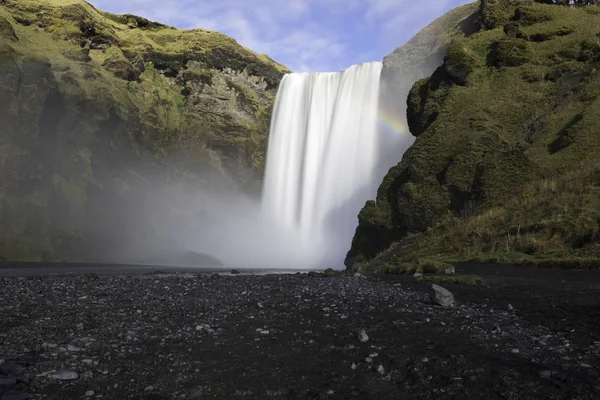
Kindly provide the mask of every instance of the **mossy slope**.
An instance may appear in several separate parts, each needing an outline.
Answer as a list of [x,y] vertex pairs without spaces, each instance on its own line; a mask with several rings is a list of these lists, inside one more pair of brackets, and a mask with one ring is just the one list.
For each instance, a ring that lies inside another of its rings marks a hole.
[[143,224],[142,206],[149,189],[157,184],[183,179],[194,187],[250,184],[261,177],[272,103],[278,84],[286,68],[237,44],[233,39],[216,32],[201,30],[183,31],[131,15],[115,15],[99,11],[86,2],[78,0],[5,0],[0,3],[0,258],[36,260],[42,258],[89,259],[87,245],[93,241],[104,240],[106,247],[131,245],[140,226],[121,226],[125,211],[139,210],[138,221]]
[[600,10],[596,7],[572,8],[525,2],[488,0],[480,3],[479,18],[482,29],[477,33],[454,40],[446,52],[443,65],[428,78],[414,84],[408,99],[408,119],[411,131],[417,139],[398,165],[391,169],[378,190],[377,201],[368,202],[359,215],[359,224],[347,262],[355,268],[427,258],[449,261],[488,259],[562,261],[573,266],[594,266],[600,250],[600,123],[597,116],[600,105]]

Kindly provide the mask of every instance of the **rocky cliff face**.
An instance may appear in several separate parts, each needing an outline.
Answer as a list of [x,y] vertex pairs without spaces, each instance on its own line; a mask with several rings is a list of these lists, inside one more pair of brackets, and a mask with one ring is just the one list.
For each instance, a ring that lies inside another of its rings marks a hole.
[[402,262],[426,258],[440,260],[503,259],[509,261],[564,262],[570,265],[589,265],[598,255],[600,223],[600,167],[598,153],[600,127],[596,114],[600,107],[600,9],[594,7],[572,8],[514,1],[489,1],[481,1],[478,15],[481,31],[455,38],[445,54],[443,65],[428,78],[415,83],[408,98],[408,123],[416,141],[397,166],[391,169],[379,189],[376,201],[368,202],[359,215],[360,223],[347,261],[356,268],[386,264],[399,267]]
[[[149,205],[176,184],[200,190],[234,186],[241,187],[252,185],[262,174],[271,109],[278,83],[287,69],[266,57],[244,48],[228,37],[216,32],[201,30],[183,31],[130,15],[114,15],[102,12],[82,0],[1,0],[0,5],[0,257],[8,259],[97,259],[99,254],[134,246],[145,227]],[[171,209],[185,208],[187,204],[170,204]]]
[[[380,91],[380,113],[391,116],[399,116],[404,122],[398,123],[405,125],[406,105],[406,100],[411,88],[415,82],[432,74],[442,63],[446,50],[454,38],[469,35],[479,26],[478,19],[478,3],[472,3],[454,9],[436,20],[422,30],[404,45],[396,49],[384,59]],[[390,224],[387,220],[389,216],[369,216],[370,212],[379,210],[368,206],[359,215],[360,226],[355,235],[351,249],[347,257],[346,264],[350,265],[371,258],[385,247],[390,235]],[[409,146],[413,141],[407,137],[401,138],[396,131],[395,137],[387,138],[390,143],[382,143],[379,157],[383,160],[397,160],[402,158],[402,154],[393,154],[400,148]],[[379,176],[384,176],[389,169],[389,165],[383,166]]]

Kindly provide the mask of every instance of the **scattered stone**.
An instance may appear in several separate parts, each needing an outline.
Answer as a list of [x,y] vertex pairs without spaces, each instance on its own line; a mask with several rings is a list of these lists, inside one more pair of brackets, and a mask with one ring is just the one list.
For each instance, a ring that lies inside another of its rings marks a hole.
[[380,364],[377,369],[377,372],[381,375],[385,375],[385,368]]
[[445,268],[445,273],[446,275],[450,275],[455,274],[455,268],[454,266],[450,266],[450,267]]
[[77,380],[79,377],[78,373],[74,371],[68,370],[58,370],[48,375],[48,377],[52,379],[65,380]]
[[513,311],[514,309],[514,307],[510,304],[509,303],[507,307],[509,311]]
[[369,341],[369,337],[364,329],[361,329],[357,334],[357,339],[362,343]]
[[356,370],[357,366],[354,362],[351,364],[351,370]]
[[89,390],[85,392],[85,395],[88,397],[90,397],[94,395],[95,393],[95,391],[91,390]]
[[511,353],[515,354],[519,354],[520,353],[519,349],[518,349],[514,348],[516,349],[511,349]]
[[443,307],[448,307],[454,305],[454,298],[452,293],[446,289],[442,287],[435,284],[432,284],[430,291],[430,297],[433,302]]

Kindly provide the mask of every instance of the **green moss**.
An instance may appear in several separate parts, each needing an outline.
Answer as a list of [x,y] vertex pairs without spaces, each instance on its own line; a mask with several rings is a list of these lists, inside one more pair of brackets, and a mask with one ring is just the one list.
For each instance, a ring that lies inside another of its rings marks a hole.
[[199,188],[218,177],[241,186],[259,179],[263,171],[270,114],[279,81],[287,69],[269,58],[242,47],[233,39],[219,33],[200,29],[183,31],[131,15],[119,16],[101,12],[85,1],[8,0],[0,2],[0,122],[6,131],[0,141],[0,224],[2,228],[0,256],[11,259],[39,259],[53,255],[57,258],[89,260],[95,243],[102,242],[117,248],[143,240],[136,237],[145,218],[136,215],[139,225],[123,226],[118,210],[104,207],[103,201],[113,201],[119,204],[137,204],[148,189],[147,173],[169,181],[183,177]]
[[[389,171],[378,191],[376,202],[368,202],[359,215],[359,226],[353,241],[349,262],[362,262],[362,268],[377,268],[381,261],[394,254],[396,264],[438,255],[440,261],[494,260],[520,263],[535,260],[563,265],[572,262],[564,260],[594,259],[594,252],[598,251],[600,220],[598,132],[600,124],[594,115],[600,104],[600,80],[597,38],[600,16],[582,9],[538,4],[525,5],[510,1],[483,1],[480,16],[486,29],[459,40],[449,47],[444,65],[429,78],[414,85],[408,100],[408,119],[411,130],[417,138],[400,163]],[[504,29],[507,24],[516,24],[517,29]]]
[[330,268],[328,268],[323,272],[323,276],[326,277],[339,277],[343,274],[339,271],[336,271]]

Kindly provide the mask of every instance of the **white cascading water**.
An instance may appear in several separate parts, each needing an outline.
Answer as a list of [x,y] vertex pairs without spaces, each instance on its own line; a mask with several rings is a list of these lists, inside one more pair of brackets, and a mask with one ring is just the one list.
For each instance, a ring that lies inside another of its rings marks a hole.
[[296,249],[311,256],[310,263],[341,263],[349,246],[357,224],[357,215],[366,200],[374,197],[374,176],[377,160],[377,121],[379,88],[382,63],[373,62],[353,66],[345,71],[336,73],[294,73],[284,76],[279,88],[272,117],[262,204],[263,215],[286,230],[289,235],[297,240]]

